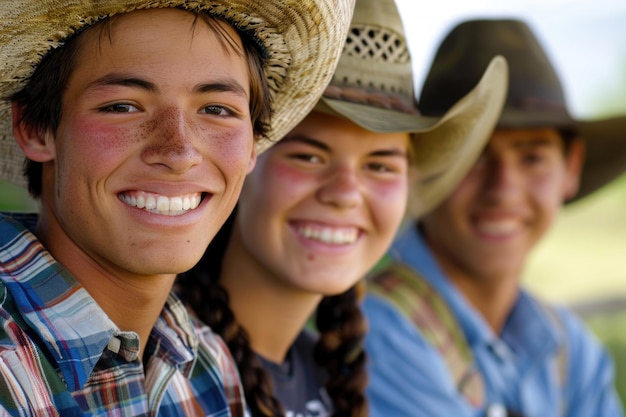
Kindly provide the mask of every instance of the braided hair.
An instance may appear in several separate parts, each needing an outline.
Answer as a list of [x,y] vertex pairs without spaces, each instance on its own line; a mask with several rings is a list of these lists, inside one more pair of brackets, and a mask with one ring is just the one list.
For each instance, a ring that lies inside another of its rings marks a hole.
[[[177,286],[181,298],[191,308],[198,318],[206,324],[225,341],[238,367],[246,399],[253,417],[284,417],[284,410],[279,400],[274,396],[271,380],[250,345],[248,333],[238,322],[229,305],[228,291],[220,284],[221,264],[234,226],[235,210],[213,240],[199,263],[191,270],[179,276]],[[358,305],[364,294],[364,284],[360,282],[342,294],[323,298],[318,307],[316,315],[316,324],[321,334],[314,350],[314,361],[327,371],[326,389],[333,403],[333,417],[365,417],[367,413],[364,391],[366,383],[365,358],[363,344],[366,328],[365,320]]]

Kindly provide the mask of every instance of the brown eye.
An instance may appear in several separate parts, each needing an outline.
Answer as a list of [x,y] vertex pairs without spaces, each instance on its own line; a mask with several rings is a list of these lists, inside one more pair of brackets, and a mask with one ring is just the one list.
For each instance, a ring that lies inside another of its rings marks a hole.
[[202,108],[201,114],[202,113],[215,115],[225,117],[234,115],[233,114],[233,112],[229,109],[223,106],[215,105],[210,105]]
[[109,105],[102,108],[102,111],[106,112],[115,113],[128,113],[136,111],[138,111],[138,108],[130,104],[120,103],[116,103]]

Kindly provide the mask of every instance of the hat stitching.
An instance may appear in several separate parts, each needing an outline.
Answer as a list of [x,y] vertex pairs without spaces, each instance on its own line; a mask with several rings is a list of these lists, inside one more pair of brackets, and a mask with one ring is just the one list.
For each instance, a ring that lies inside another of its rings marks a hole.
[[326,88],[324,95],[325,98],[334,99],[378,107],[381,108],[394,110],[409,114],[419,115],[420,113],[413,103],[407,100],[406,96],[393,95],[389,93],[382,93],[355,87],[331,85]]

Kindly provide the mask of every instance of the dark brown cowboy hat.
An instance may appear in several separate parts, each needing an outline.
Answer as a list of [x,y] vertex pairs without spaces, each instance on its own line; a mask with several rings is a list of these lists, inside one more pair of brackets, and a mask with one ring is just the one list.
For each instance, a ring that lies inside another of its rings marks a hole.
[[503,55],[509,63],[509,89],[504,109],[497,127],[514,128],[543,127],[572,128],[586,141],[587,155],[583,170],[579,192],[575,199],[580,199],[614,179],[626,170],[626,116],[596,121],[584,121],[573,118],[568,111],[564,93],[560,80],[547,55],[527,24],[522,21],[509,19],[499,20],[480,19],[462,22],[449,33],[440,45],[423,86],[420,99],[420,109],[426,115],[440,115],[473,87],[494,55]]

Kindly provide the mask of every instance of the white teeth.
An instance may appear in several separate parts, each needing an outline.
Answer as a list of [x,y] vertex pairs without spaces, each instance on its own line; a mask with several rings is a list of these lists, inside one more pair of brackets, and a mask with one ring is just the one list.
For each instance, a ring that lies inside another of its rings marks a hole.
[[350,244],[356,241],[358,234],[358,230],[355,228],[344,228],[340,229],[327,227],[322,228],[318,227],[303,226],[298,228],[297,231],[303,236],[308,239],[317,240],[329,244]]
[[130,206],[149,211],[157,214],[168,215],[176,215],[183,214],[189,210],[197,208],[201,201],[201,195],[197,194],[181,196],[168,197],[164,196],[154,196],[150,195],[146,196],[142,194],[136,196],[134,195],[130,195],[120,194],[119,198]]
[[156,209],[156,199],[152,196],[148,196],[146,199],[145,209],[148,210],[152,210]]
[[504,221],[486,221],[480,222],[477,226],[478,230],[484,233],[495,235],[504,235],[509,234],[516,231],[518,227],[518,222],[511,220],[506,220]]
[[181,211],[183,208],[183,199],[180,197],[173,197],[171,198],[170,199],[169,206],[169,210],[172,211]]

